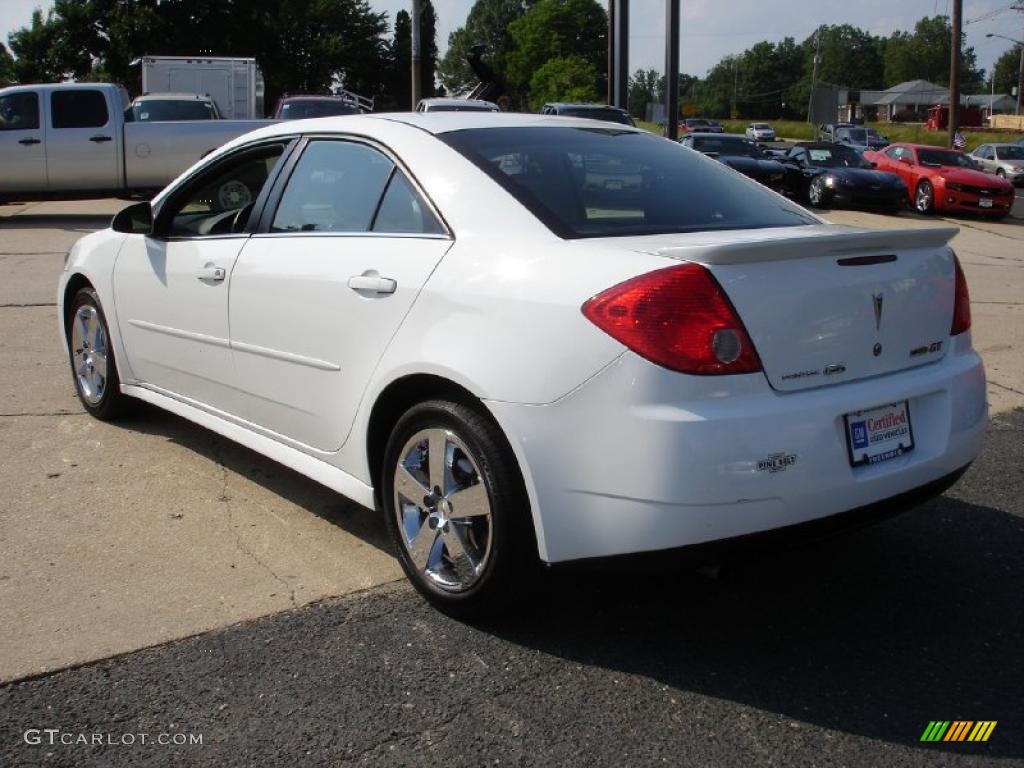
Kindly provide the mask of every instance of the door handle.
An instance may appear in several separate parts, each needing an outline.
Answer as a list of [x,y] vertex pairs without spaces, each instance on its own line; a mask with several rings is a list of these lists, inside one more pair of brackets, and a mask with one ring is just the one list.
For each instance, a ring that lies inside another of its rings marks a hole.
[[89,141],[96,143],[103,143],[112,141],[112,137],[108,136],[97,135],[90,138]]
[[218,267],[211,265],[207,265],[199,270],[197,273],[197,279],[204,281],[219,282],[223,281],[226,276],[226,272],[224,268]]
[[33,138],[23,138],[17,142],[22,145],[28,146],[42,143],[41,140]]
[[348,281],[348,287],[356,291],[360,291],[371,292],[381,294],[392,294],[396,291],[397,283],[395,280],[378,276],[375,274],[363,274],[350,277]]

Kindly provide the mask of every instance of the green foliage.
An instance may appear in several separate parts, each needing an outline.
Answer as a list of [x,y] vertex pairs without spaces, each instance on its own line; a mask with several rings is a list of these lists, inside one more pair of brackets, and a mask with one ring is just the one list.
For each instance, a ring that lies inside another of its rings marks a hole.
[[530,81],[529,103],[532,110],[537,111],[547,102],[561,101],[566,102],[592,102],[598,99],[595,87],[596,72],[592,64],[576,56],[550,59],[535,71]]
[[447,92],[457,94],[469,92],[479,81],[465,60],[473,46],[480,45],[486,49],[485,60],[499,74],[505,72],[507,58],[512,46],[509,26],[524,14],[528,3],[523,0],[476,0],[467,17],[465,24],[450,34],[448,48],[444,57],[438,64],[438,75]]
[[[895,31],[884,43],[884,80],[888,86],[915,79],[923,79],[946,87],[949,82],[951,47],[951,27],[948,17],[940,15],[932,17],[925,17],[918,21],[913,32]],[[966,90],[983,90],[984,72],[977,68],[976,56],[973,47],[965,46],[961,48],[961,85]]]
[[[508,27],[513,44],[507,60],[506,81],[514,101],[523,101],[530,90],[534,75],[554,59],[579,59],[591,67],[593,74],[590,91],[594,94],[604,90],[606,81],[603,75],[607,56],[607,34],[608,18],[605,9],[595,0],[540,0]],[[581,69],[576,65],[561,64],[556,69],[561,75],[571,70],[574,76],[579,76]]]
[[1015,46],[1003,53],[996,62],[993,69],[994,87],[996,93],[1010,94],[1013,88],[1018,86],[1018,82],[1020,69],[1021,49]]
[[629,78],[628,97],[628,105],[630,113],[635,119],[643,119],[646,115],[646,103],[663,103],[664,97],[665,77],[653,69],[643,70],[639,69]]
[[14,60],[4,44],[0,42],[0,88],[14,80]]
[[65,78],[94,79],[101,75],[128,86],[133,93],[139,90],[138,70],[130,66],[131,61],[145,54],[256,56],[266,78],[268,105],[283,92],[326,92],[334,82],[370,96],[383,92],[390,69],[386,14],[374,12],[367,0],[176,0],[55,0],[54,8],[47,17],[36,11],[29,26],[11,33],[10,42],[15,58],[15,76],[21,82],[61,80]]

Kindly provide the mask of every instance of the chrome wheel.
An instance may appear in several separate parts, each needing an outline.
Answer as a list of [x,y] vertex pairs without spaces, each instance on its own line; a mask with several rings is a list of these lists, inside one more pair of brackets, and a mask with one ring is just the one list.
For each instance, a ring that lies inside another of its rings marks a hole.
[[814,179],[811,184],[808,191],[808,196],[810,204],[816,207],[822,205],[824,194],[824,190],[820,179]]
[[100,403],[106,391],[108,362],[109,353],[107,336],[97,309],[90,304],[83,304],[76,312],[72,322],[71,342],[73,366],[77,385],[84,400],[92,406]]
[[915,206],[918,211],[922,213],[927,213],[931,211],[933,203],[933,193],[932,186],[927,182],[922,182],[917,188],[915,196]]
[[486,567],[491,553],[492,535],[492,509],[488,490],[480,471],[478,462],[464,443],[450,429],[432,428],[418,431],[406,442],[399,453],[394,479],[394,511],[402,545],[411,562],[429,584],[445,592],[461,592],[471,588],[480,578]]

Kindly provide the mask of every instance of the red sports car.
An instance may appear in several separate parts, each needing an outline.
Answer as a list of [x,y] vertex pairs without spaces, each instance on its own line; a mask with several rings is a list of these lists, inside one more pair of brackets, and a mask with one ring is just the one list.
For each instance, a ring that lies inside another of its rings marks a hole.
[[905,181],[910,202],[918,212],[953,211],[976,213],[1002,219],[1009,213],[1014,201],[1013,185],[1005,180],[982,172],[967,155],[959,151],[926,145],[904,144],[892,144],[881,151],[864,151],[864,158],[876,164],[877,169],[895,173]]

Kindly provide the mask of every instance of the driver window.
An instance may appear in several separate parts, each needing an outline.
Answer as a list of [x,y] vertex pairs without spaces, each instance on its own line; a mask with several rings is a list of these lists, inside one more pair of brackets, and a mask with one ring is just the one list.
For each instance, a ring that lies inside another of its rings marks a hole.
[[285,146],[281,144],[266,146],[234,155],[215,164],[174,198],[167,213],[161,215],[161,219],[168,222],[164,235],[172,237],[189,237],[230,234],[243,231],[256,200],[275,166],[282,156]]

